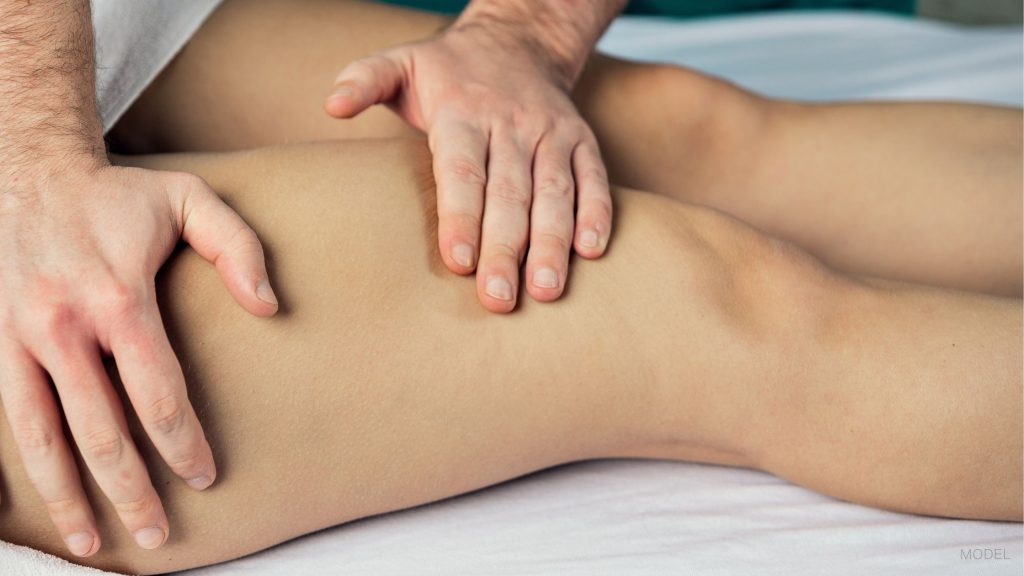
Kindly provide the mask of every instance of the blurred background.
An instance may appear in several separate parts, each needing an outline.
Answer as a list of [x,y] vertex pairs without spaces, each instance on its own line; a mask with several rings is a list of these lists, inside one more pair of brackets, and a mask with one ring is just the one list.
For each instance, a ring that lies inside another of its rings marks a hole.
[[[850,9],[873,10],[946,21],[969,25],[1006,25],[1021,24],[1024,2],[1020,0],[631,0],[625,13],[670,16],[687,18],[712,16],[733,13],[769,10],[809,10]],[[458,13],[466,4],[468,0],[381,0],[388,3],[447,13]]]

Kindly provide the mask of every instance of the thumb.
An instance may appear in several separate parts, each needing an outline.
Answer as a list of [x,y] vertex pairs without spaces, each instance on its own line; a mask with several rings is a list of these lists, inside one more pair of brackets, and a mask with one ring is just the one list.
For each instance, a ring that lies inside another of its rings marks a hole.
[[223,202],[202,178],[189,174],[177,174],[178,182],[170,187],[171,206],[180,213],[175,214],[181,236],[202,258],[214,264],[229,292],[244,309],[257,316],[272,316],[278,311],[278,301],[269,283],[263,248],[255,233],[236,212]]
[[402,88],[405,75],[405,67],[392,53],[382,53],[369,56],[349,64],[339,75],[335,83],[335,90],[325,101],[325,109],[328,114],[337,118],[352,118],[372,105],[390,101],[397,97]]

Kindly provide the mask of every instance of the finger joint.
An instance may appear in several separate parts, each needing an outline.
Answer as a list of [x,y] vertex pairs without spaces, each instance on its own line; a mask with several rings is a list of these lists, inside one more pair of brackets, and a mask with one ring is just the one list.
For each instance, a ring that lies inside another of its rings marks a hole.
[[183,426],[186,414],[183,403],[175,394],[169,394],[153,402],[146,411],[146,419],[153,427],[156,433],[163,435],[171,435],[179,431]]
[[81,445],[82,451],[93,461],[100,464],[109,464],[119,462],[124,454],[125,440],[119,431],[107,428],[90,432],[86,434]]
[[537,183],[535,187],[536,193],[538,197],[542,196],[548,198],[558,201],[563,201],[573,197],[574,189],[574,183],[568,176],[562,173],[554,173],[542,177]]
[[449,176],[456,182],[472,186],[482,190],[486,182],[486,172],[484,168],[478,161],[465,157],[455,157],[446,162],[441,168],[441,178]]
[[531,199],[531,194],[525,187],[507,180],[502,179],[494,182],[490,185],[488,192],[489,199],[493,199],[498,201],[513,209],[524,211],[530,209]]

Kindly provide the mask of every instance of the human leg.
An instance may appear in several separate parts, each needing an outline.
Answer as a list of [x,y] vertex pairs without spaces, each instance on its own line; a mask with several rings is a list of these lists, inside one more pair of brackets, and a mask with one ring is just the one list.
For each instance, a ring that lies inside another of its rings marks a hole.
[[[602,143],[612,182],[723,210],[775,236],[794,242],[829,264],[846,272],[1020,296],[1022,271],[1021,112],[975,105],[805,105],[762,98],[720,81],[675,66],[641,65],[596,56],[588,66],[574,97]],[[349,61],[392,44],[430,36],[448,22],[444,17],[379,5],[323,0],[243,2],[228,0],[115,129],[115,139],[139,152],[226,150],[311,140],[412,135],[412,130],[381,106],[352,121],[337,121],[324,114],[321,106],[335,74]]]
[[[164,469],[143,436],[136,434],[172,523],[170,539],[157,553],[137,549],[89,478],[85,480],[105,541],[92,565],[142,572],[165,571],[232,558],[326,526],[454,495],[549,466],[587,458],[628,456],[682,459],[763,468],[840,498],[916,513],[1010,519],[1020,517],[1020,301],[849,279],[727,217],[651,194],[615,189],[620,222],[605,259],[579,262],[571,299],[548,305],[530,302],[508,317],[493,316],[472,303],[473,280],[446,273],[428,237],[433,233],[430,163],[421,143],[351,142],[243,152],[127,160],[156,168],[186,170],[203,175],[261,234],[283,309],[279,319],[252,319],[231,302],[210,267],[186,250],[173,258],[160,278],[161,309],[219,466],[218,483],[204,494],[191,492]],[[0,518],[0,538],[64,554],[21,468],[10,436],[0,433],[5,499]]]

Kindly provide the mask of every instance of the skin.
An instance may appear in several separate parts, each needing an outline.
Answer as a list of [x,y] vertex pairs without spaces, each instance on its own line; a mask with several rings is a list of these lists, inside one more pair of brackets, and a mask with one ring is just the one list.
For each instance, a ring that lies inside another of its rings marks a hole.
[[[29,476],[70,550],[87,555],[98,550],[97,524],[79,478],[69,441],[87,447],[85,465],[141,547],[156,548],[167,538],[168,521],[138,451],[128,435],[123,408],[102,367],[102,355],[117,359],[131,404],[139,410],[147,434],[176,474],[200,491],[215,481],[216,469],[210,448],[188,399],[182,371],[165,334],[156,299],[154,276],[180,239],[216,266],[233,297],[253,315],[271,316],[278,306],[270,287],[260,244],[251,229],[196,176],[110,166],[96,110],[89,2],[0,0],[0,237],[0,396]],[[4,464],[12,464],[20,455],[8,454]],[[60,433],[65,419],[71,435]]]
[[[722,210],[774,236],[792,242],[829,265],[845,272],[1020,297],[1024,248],[1019,215],[1024,211],[1021,192],[1022,123],[1020,109],[948,104],[853,103],[814,105],[765,98],[680,67],[630,63],[595,55],[587,65],[572,98],[598,138],[611,182]],[[386,107],[373,107],[352,120],[337,121],[321,111],[321,87],[339,65],[395,44],[428,38],[450,22],[444,17],[382,5],[303,0],[303,10],[287,0],[226,1],[111,133],[115,148],[130,153],[234,150],[292,142],[354,138],[411,137],[419,135]],[[272,45],[262,41],[269,33],[279,40]]]
[[[275,54],[259,54],[260,27],[284,15],[282,4],[267,3],[230,3],[220,11],[179,59],[157,83],[164,90],[147,94],[118,130],[122,147],[130,140],[143,147],[157,141],[164,150],[178,145],[199,149],[212,144],[226,148],[256,145],[260,138],[285,140],[351,136],[363,128],[369,133],[387,134],[389,129],[407,130],[385,114],[370,114],[341,129],[328,119],[304,113],[302,105],[285,109],[280,116],[288,124],[279,124],[257,112],[276,100],[260,101],[263,91],[246,92],[246,97],[234,100],[231,92],[239,87],[229,81],[206,84],[204,74],[230,75],[235,72],[255,72],[254,77],[272,80],[275,67],[295,69],[297,61],[304,62],[310,78],[300,75],[294,85],[303,86],[320,77],[320,59],[308,57],[308,39],[319,33],[333,33],[333,38],[344,37],[363,47],[381,38],[361,38],[357,32],[376,20],[387,24],[368,27],[408,34],[423,26],[424,17],[401,18],[371,10],[344,12],[348,4],[330,4],[340,18],[299,19],[289,28],[295,35]],[[671,177],[680,166],[730,167],[725,161],[761,166],[770,150],[801,150],[777,144],[801,139],[775,139],[786,135],[827,137],[826,131],[814,132],[812,122],[803,123],[805,132],[787,131],[798,120],[816,118],[810,114],[817,110],[839,110],[770,102],[684,71],[662,67],[627,66],[619,63],[595,61],[584,76],[585,86],[598,88],[577,92],[577,100],[596,128],[604,126],[612,137],[602,140],[606,150],[611,142],[627,147],[621,155],[609,154],[608,161],[614,178],[627,174],[623,167],[638,166],[652,168],[646,177],[658,182],[666,172]],[[976,150],[989,157],[1003,158],[1004,164],[995,163],[995,176],[986,191],[992,193],[989,203],[974,202],[966,208],[978,218],[967,222],[989,222],[992,215],[1008,223],[993,237],[964,224],[949,228],[914,230],[914,234],[932,234],[921,239],[921,245],[930,245],[939,239],[937,253],[947,257],[941,269],[949,270],[948,283],[955,285],[993,278],[1013,278],[998,261],[988,258],[989,252],[982,251],[980,264],[969,268],[959,263],[976,257],[958,243],[961,236],[971,234],[982,242],[980,248],[992,247],[994,252],[1012,254],[1017,248],[1005,242],[1019,237],[1020,221],[1007,220],[1004,207],[1020,200],[1013,187],[1019,190],[1019,154],[1012,160],[1013,131],[1019,134],[1019,112],[975,107],[950,107],[918,115],[920,126],[944,126],[936,117],[973,119],[969,126],[985,120],[960,147],[945,151],[943,167],[957,177],[942,179],[943,184],[972,176],[971,153]],[[823,172],[809,171],[786,188],[756,179],[724,179],[723,186],[708,186],[715,178],[696,179],[693,172],[672,190],[658,190],[682,199],[711,189],[710,198],[733,198],[754,197],[746,190],[806,190],[834,182],[830,168],[856,169],[845,157],[872,142],[892,138],[883,127],[894,124],[900,129],[900,114],[882,118],[885,122],[871,122],[876,114],[881,115],[887,108],[869,108],[862,117],[850,116],[851,122],[837,124],[853,137],[843,139],[850,147],[834,146],[820,157]],[[816,251],[828,258],[832,246],[852,245],[866,267],[876,266],[868,251],[858,252],[856,248],[871,239],[866,235],[856,236],[872,215],[882,218],[889,230],[914,222],[911,217],[931,218],[936,214],[951,214],[965,203],[949,204],[944,199],[958,199],[955,188],[950,192],[940,187],[940,201],[913,206],[914,199],[924,196],[915,186],[890,186],[891,177],[865,181],[884,186],[913,209],[894,214],[861,209],[852,213],[863,218],[850,221],[856,242],[829,243],[828,233]],[[639,113],[628,129],[615,131],[622,114],[602,114],[602,98],[612,103],[615,93],[605,87],[617,86],[621,94],[637,95],[646,84],[646,100],[638,99],[635,109],[663,111],[659,123]],[[931,263],[917,268],[914,255],[900,241],[879,255],[896,262],[896,279],[904,270],[932,272]],[[638,150],[654,153],[642,155],[630,151],[633,144],[648,142],[677,125],[689,128],[674,132],[676,140],[672,145]],[[700,156],[695,154],[693,163],[668,162],[664,150],[709,151]],[[238,59],[229,66],[211,50],[210,58],[200,59],[205,42]],[[677,102],[680,94],[687,95],[687,105],[678,108],[694,111],[664,118],[664,112]],[[934,140],[907,140],[908,148],[935,152]],[[845,222],[848,215],[839,210],[827,215],[825,223]],[[258,87],[280,97],[281,83],[269,82]],[[865,123],[876,127],[862,141],[856,127]],[[904,180],[904,162],[877,173],[899,174]],[[788,122],[772,122],[785,109],[796,112]],[[749,219],[788,212],[751,210]],[[233,16],[232,34],[227,33],[225,13]],[[298,92],[283,101],[302,103],[302,94]],[[182,96],[176,106],[161,96]],[[341,54],[352,53],[354,47],[341,45]],[[883,165],[888,156],[873,158],[867,159]],[[338,21],[352,26],[351,33],[339,27]],[[335,30],[323,28],[323,22],[334,22]],[[736,174],[737,170],[719,171],[719,175]],[[815,221],[811,224],[827,232],[828,228]],[[245,65],[257,62],[262,64],[253,70]],[[665,457],[665,452],[655,451],[649,455]],[[775,159],[789,162],[789,158],[780,154]],[[833,115],[840,121],[848,115],[841,113]],[[784,225],[788,221],[781,216],[775,220]],[[701,176],[712,176],[711,168]],[[1019,273],[1015,288],[1019,294]],[[958,218],[946,220],[957,225]],[[791,197],[800,206],[798,195]],[[198,119],[207,124],[191,124]],[[916,108],[906,110],[912,116]],[[711,458],[706,453],[698,458]]]
[[490,311],[507,312],[515,308],[520,268],[525,261],[526,289],[536,301],[557,300],[564,288],[570,250],[590,259],[602,255],[611,229],[612,213],[605,170],[595,137],[569,96],[595,43],[613,17],[625,7],[625,0],[583,0],[554,2],[533,0],[475,0],[445,31],[427,40],[388,48],[350,63],[341,72],[324,107],[335,118],[351,118],[374,104],[385,103],[410,125],[428,134],[438,188],[438,244],[448,269],[463,275],[477,271],[478,298]]
[[[843,277],[801,252],[721,214],[648,193],[612,188],[619,222],[605,259],[577,262],[570,297],[547,305],[524,298],[521,309],[508,316],[490,314],[473,302],[474,280],[449,274],[431,241],[437,225],[429,155],[421,142],[376,140],[304,145],[225,154],[202,154],[124,159],[135,165],[200,173],[256,228],[265,242],[283,311],[270,323],[248,317],[218,287],[216,275],[187,249],[173,256],[157,281],[162,311],[176,351],[187,365],[191,394],[221,467],[216,485],[199,495],[178,484],[140,433],[140,445],[171,516],[171,537],[157,553],[136,548],[103,498],[95,498],[104,545],[87,565],[140,573],[170,571],[233,558],[326,526],[447,497],[567,461],[611,457],[671,458],[761,468],[839,498],[905,512],[1018,521],[1021,516],[1021,300]],[[68,556],[19,466],[2,471],[9,502],[0,512],[0,538]],[[12,463],[15,447],[7,434],[0,436],[0,458]]]
[[[95,100],[92,34],[88,2],[0,0],[0,124],[4,129],[0,144],[0,249],[7,257],[0,271],[0,389],[25,463],[70,549],[83,556],[95,553],[100,544],[93,513],[81,487],[68,442],[86,444],[89,466],[141,546],[155,549],[167,538],[167,518],[126,429],[123,413],[100,363],[101,355],[113,355],[121,364],[132,404],[153,407],[142,413],[144,425],[168,463],[195,489],[203,490],[216,479],[216,469],[207,440],[187,399],[183,375],[162,327],[153,286],[154,275],[179,239],[189,243],[219,269],[229,290],[246,309],[257,316],[273,316],[279,304],[268,280],[261,245],[253,231],[196,176],[114,168],[107,160]],[[572,162],[584,193],[580,222],[606,235],[610,229],[610,201],[596,141],[566,96],[593,44],[622,2],[595,0],[583,19],[568,5],[476,1],[457,25],[430,43],[376,56],[341,73],[339,86],[349,91],[328,101],[326,108],[339,116],[354,116],[371,103],[366,95],[393,98],[411,121],[431,130],[440,162],[443,239],[450,246],[459,235],[467,262],[456,271],[472,273],[483,226],[482,289],[498,296],[481,297],[495,312],[511,310],[530,214],[525,211],[533,192],[527,147],[538,152],[537,197],[533,213],[535,245],[529,270],[546,261],[545,273],[531,274],[534,293],[551,300],[561,294],[572,233],[571,175],[564,170]],[[472,81],[492,103],[469,116],[448,112],[480,94],[450,89],[455,66],[476,59]],[[468,162],[467,155],[487,152],[462,145],[486,134],[501,134],[485,170]],[[391,86],[380,85],[373,64],[388,61],[420,68],[414,79],[409,68],[391,78]],[[509,81],[535,95],[514,118],[507,118]],[[491,207],[481,225],[482,195],[467,178],[486,174]],[[580,254],[599,256],[606,240],[579,241]],[[66,410],[71,436],[60,433],[62,413],[57,400]],[[518,75],[509,79],[507,60],[516,60]],[[124,450],[130,459],[110,464]],[[169,434],[179,418],[186,426]],[[56,390],[47,388],[47,376],[56,381]]]

